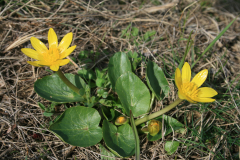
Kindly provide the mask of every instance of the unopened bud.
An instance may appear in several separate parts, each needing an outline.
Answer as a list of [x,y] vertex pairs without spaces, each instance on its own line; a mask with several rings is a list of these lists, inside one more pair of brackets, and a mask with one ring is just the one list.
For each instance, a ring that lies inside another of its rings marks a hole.
[[127,117],[123,116],[119,116],[115,121],[115,125],[120,125],[125,124],[129,122],[129,119]]
[[162,123],[159,121],[155,120],[151,120],[148,124],[148,129],[149,133],[151,136],[155,136],[161,129],[162,127]]

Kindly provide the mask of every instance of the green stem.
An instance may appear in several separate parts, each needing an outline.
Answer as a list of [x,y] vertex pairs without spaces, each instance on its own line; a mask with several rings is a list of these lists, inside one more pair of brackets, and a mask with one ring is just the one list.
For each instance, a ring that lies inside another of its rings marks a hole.
[[172,109],[176,106],[181,102],[183,101],[182,99],[178,98],[178,99],[168,106],[159,111],[144,117],[139,119],[135,120],[135,124],[136,126],[140,124],[150,120],[159,116],[167,112]]
[[155,97],[155,95],[156,94],[152,93],[152,96],[150,105],[148,111],[149,112],[152,107]]
[[60,69],[57,71],[56,72],[63,82],[71,89],[78,94],[79,94],[80,89],[78,88],[69,81],[61,71]]
[[130,111],[130,120],[134,135],[135,141],[135,160],[140,160],[140,142],[136,126],[134,123],[134,120],[131,109]]

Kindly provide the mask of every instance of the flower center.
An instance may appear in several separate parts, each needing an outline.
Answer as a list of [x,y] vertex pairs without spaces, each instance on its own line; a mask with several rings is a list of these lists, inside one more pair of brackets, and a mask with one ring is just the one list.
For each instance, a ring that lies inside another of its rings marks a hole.
[[191,82],[185,82],[181,85],[182,91],[182,92],[186,95],[191,98],[194,98],[198,96],[198,94],[199,90],[197,85],[195,83]]
[[59,58],[59,52],[57,48],[49,48],[49,50],[43,54],[44,60],[49,63],[53,63],[57,61]]

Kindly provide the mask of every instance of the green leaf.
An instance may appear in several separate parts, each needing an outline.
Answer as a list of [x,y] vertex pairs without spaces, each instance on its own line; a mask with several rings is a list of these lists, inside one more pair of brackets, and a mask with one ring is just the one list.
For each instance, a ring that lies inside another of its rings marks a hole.
[[134,36],[138,36],[139,29],[135,27],[132,27],[131,35],[132,34]]
[[86,79],[96,79],[95,71],[94,73],[92,70],[80,69],[82,70],[78,70],[77,73],[82,77]]
[[111,109],[104,106],[101,107],[102,111],[102,112],[105,118],[109,121],[113,120],[115,116],[115,110],[111,108]]
[[81,60],[88,57],[90,53],[89,51],[84,50],[80,51],[80,52],[78,56],[78,59]]
[[148,41],[150,37],[156,34],[156,31],[154,30],[152,31],[148,31],[143,35],[145,36],[143,36],[145,41]]
[[114,97],[110,95],[105,99],[100,99],[99,102],[100,103],[105,106],[111,107],[116,106],[122,105],[121,104],[121,102]]
[[147,65],[147,82],[149,87],[156,96],[158,100],[160,100],[167,96],[170,90],[168,82],[164,74],[164,73],[160,67],[155,63],[151,61],[149,61]]
[[43,110],[45,111],[46,109],[46,107],[40,102],[38,102],[39,107]]
[[[53,75],[43,77],[43,78],[36,81],[34,85],[34,88],[38,95],[50,101],[57,102],[65,103],[72,102],[83,101],[84,99],[79,95],[72,90],[61,80],[57,74],[53,74]],[[86,85],[83,79],[82,80],[79,76],[71,74],[65,74],[66,78],[72,83],[80,89],[85,87]]]
[[[155,118],[157,120],[161,122],[162,122],[162,117],[164,116],[164,128],[161,129],[165,130],[165,132],[164,136],[166,136],[174,131],[179,130],[181,127],[182,129],[184,125],[175,119],[169,116],[165,115],[162,115],[162,116]],[[154,141],[158,140],[162,138],[162,132],[160,132],[162,131],[158,132],[158,134],[154,136],[151,136],[149,133],[147,136],[149,141]]]
[[112,57],[111,57],[109,62],[108,69],[108,75],[112,85],[112,89],[115,90],[115,85],[118,78],[123,74],[129,71],[132,71],[131,66],[131,64],[126,54],[122,52],[118,52]]
[[98,126],[101,119],[101,118],[97,110],[94,109],[81,106],[75,106],[77,107],[72,107],[66,110],[49,128],[52,132],[65,142],[74,146],[78,146],[83,147],[91,146],[97,144],[102,138],[102,129]]
[[104,75],[105,71],[100,71],[97,67],[95,70],[97,77],[98,78],[102,78]]
[[119,78],[116,83],[116,91],[125,110],[126,110],[128,117],[130,114],[130,110],[132,110],[133,116],[136,117],[146,113],[148,110],[150,103],[150,94],[148,89],[144,83],[133,73],[132,72],[128,72],[119,77]]
[[99,87],[103,87],[103,86],[105,82],[105,80],[101,78],[97,78],[96,83],[97,86]]
[[112,107],[114,103],[113,101],[105,99],[101,99],[100,98],[99,103],[105,106]]
[[108,92],[104,92],[102,95],[103,98],[107,98],[108,94]]
[[47,117],[49,117],[53,115],[55,113],[49,112],[44,112],[43,115]]
[[177,141],[168,141],[165,143],[165,147],[164,147],[167,152],[168,155],[171,155],[177,150],[180,143]]
[[[103,147],[100,143],[99,145],[101,157],[102,160],[115,160],[115,156],[114,154],[106,150],[105,147]],[[114,157],[114,158],[110,158],[110,157]]]
[[125,124],[119,127],[118,128],[111,123],[105,120],[103,122],[103,138],[108,148],[116,155],[120,157],[128,157],[133,155],[135,151],[135,144],[134,135],[132,129],[129,124]]
[[141,61],[143,59],[139,58],[138,57],[138,53],[136,52],[131,53],[133,52],[131,51],[128,52],[128,58],[129,56],[132,65],[132,69],[135,71],[138,65]]

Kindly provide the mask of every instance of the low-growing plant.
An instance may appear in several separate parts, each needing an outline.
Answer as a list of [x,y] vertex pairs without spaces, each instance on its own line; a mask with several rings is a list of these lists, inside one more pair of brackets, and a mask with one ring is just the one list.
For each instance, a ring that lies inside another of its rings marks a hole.
[[[38,61],[28,61],[29,64],[39,67],[47,66],[56,73],[37,80],[34,85],[35,92],[42,97],[52,102],[51,106],[47,107],[40,103],[38,104],[44,111],[44,116],[51,116],[55,113],[54,109],[56,105],[69,103],[71,107],[68,108],[59,116],[52,123],[48,129],[63,141],[74,146],[86,147],[99,144],[102,155],[112,156],[113,154],[119,157],[128,157],[135,154],[138,160],[140,156],[140,149],[139,134],[146,133],[149,141],[155,141],[173,132],[183,133],[185,129],[184,125],[176,119],[170,116],[164,115],[167,112],[172,109],[184,100],[186,100],[191,103],[210,103],[216,100],[210,97],[217,95],[216,91],[209,87],[200,87],[206,79],[208,74],[208,69],[201,70],[191,81],[191,66],[186,62],[184,62],[185,55],[175,72],[175,83],[178,89],[178,98],[173,103],[159,111],[149,114],[151,108],[155,99],[161,101],[168,96],[171,91],[163,70],[154,62],[149,60],[146,65],[146,82],[139,78],[136,74],[136,69],[141,60],[135,52],[128,52],[127,54],[123,52],[117,52],[111,57],[107,68],[100,70],[96,68],[95,71],[91,70],[79,70],[77,75],[69,73],[63,74],[59,67],[69,63],[69,59],[64,59],[74,50],[76,46],[69,47],[72,40],[72,33],[68,33],[58,45],[58,37],[52,28],[48,31],[48,37],[49,49],[39,40],[33,36],[30,40],[32,45],[35,50],[23,47],[22,52],[26,55]],[[165,149],[169,155],[174,153],[180,144],[180,141],[166,141]],[[155,32],[148,32],[143,38],[147,42]],[[99,142],[103,139],[107,147],[112,153],[108,152]],[[83,59],[88,57],[84,51],[78,55]],[[132,36],[136,36],[138,32],[137,28],[133,28]],[[162,135],[161,129],[164,124],[164,135]],[[219,34],[221,35],[227,30],[226,29]],[[229,28],[233,21],[226,27]],[[210,47],[203,52],[206,53]],[[124,31],[122,36],[126,36]],[[197,61],[195,61],[192,66],[193,67]],[[186,49],[190,48],[191,46],[186,47]],[[210,46],[214,45],[211,42]]]

